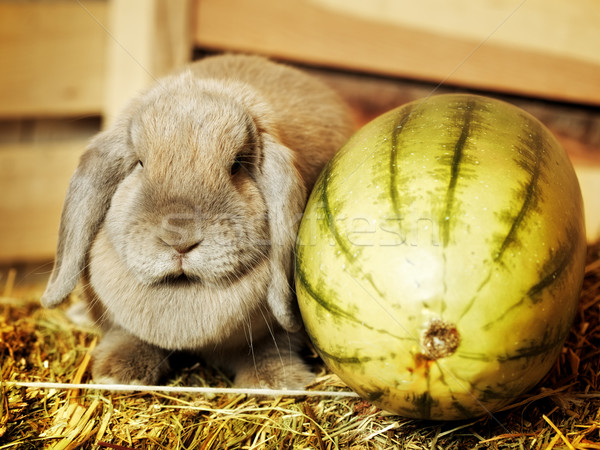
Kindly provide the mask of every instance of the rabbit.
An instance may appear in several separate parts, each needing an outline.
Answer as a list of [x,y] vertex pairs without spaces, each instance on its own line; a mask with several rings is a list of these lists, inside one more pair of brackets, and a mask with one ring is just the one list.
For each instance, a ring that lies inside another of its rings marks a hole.
[[321,169],[355,129],[350,110],[337,94],[318,79],[298,69],[259,56],[226,54],[203,58],[160,80],[130,101],[111,127],[92,138],[70,181],[63,208],[54,267],[40,303],[52,308],[65,300],[79,281],[92,318],[101,326],[103,336],[92,354],[92,378],[98,383],[157,384],[171,371],[169,356],[175,352],[193,352],[211,364],[231,373],[236,385],[246,387],[301,388],[315,377],[299,353],[304,342],[304,333],[293,290],[293,252],[297,229],[309,193]]

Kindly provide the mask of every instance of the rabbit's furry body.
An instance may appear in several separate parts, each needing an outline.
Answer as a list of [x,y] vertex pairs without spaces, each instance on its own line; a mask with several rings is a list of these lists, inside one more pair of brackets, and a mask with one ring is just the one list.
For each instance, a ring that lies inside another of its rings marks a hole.
[[297,354],[302,341],[301,326],[291,286],[293,248],[298,224],[309,192],[320,170],[353,131],[347,108],[329,88],[301,71],[254,56],[222,55],[204,59],[160,81],[131,101],[112,127],[93,138],[71,180],[64,205],[55,268],[41,303],[52,307],[65,299],[82,276],[85,296],[96,321],[102,325],[105,334],[93,355],[93,376],[96,381],[118,383],[157,383],[169,370],[168,354],[180,350],[199,353],[204,359],[234,373],[236,384],[246,386],[298,387],[310,380],[310,372]]

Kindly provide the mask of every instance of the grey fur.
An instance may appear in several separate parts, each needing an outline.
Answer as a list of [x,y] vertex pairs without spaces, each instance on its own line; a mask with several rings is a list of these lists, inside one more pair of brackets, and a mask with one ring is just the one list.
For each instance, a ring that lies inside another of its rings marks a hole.
[[310,373],[298,355],[301,324],[292,289],[292,261],[296,230],[310,189],[322,167],[349,136],[353,127],[346,107],[328,87],[299,71],[258,57],[229,55],[207,58],[159,82],[133,100],[114,125],[91,142],[71,180],[62,215],[56,263],[42,302],[48,308],[63,302],[83,275],[85,296],[95,320],[104,328],[105,335],[93,355],[93,377],[101,382],[156,383],[169,371],[168,353],[180,350],[196,352],[215,364],[234,370],[238,384],[297,388],[310,380]]

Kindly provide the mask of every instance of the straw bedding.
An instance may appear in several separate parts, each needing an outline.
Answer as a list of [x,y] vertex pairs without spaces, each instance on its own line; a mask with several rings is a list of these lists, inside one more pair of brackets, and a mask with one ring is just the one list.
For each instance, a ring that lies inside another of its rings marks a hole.
[[[459,422],[429,422],[407,419],[386,413],[359,398],[342,398],[317,395],[283,396],[259,396],[229,392],[230,382],[224,374],[198,364],[180,368],[169,382],[169,386],[212,386],[223,390],[209,393],[121,392],[102,390],[51,388],[36,385],[25,387],[14,382],[54,382],[75,384],[88,382],[89,353],[99,338],[95,330],[78,327],[66,318],[64,308],[45,310],[38,305],[43,284],[16,282],[20,274],[14,270],[5,271],[0,279],[0,370],[0,449],[75,448],[114,449],[290,449],[294,448],[327,449],[468,449],[472,448],[559,449],[600,449],[600,249],[599,245],[590,246],[586,275],[577,318],[559,359],[552,370],[538,386],[502,411],[475,420]],[[319,376],[310,389],[316,391],[348,391],[344,384],[313,358]]]

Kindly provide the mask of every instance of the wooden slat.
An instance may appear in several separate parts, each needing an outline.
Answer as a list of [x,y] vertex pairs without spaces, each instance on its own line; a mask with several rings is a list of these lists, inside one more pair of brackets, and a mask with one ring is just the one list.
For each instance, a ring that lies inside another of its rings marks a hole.
[[31,260],[52,259],[55,253],[60,214],[68,182],[78,162],[79,157],[86,145],[86,140],[71,140],[42,144],[7,144],[0,146],[0,190],[2,194],[0,202],[0,262],[9,262],[17,260]]
[[189,61],[192,53],[191,14],[191,0],[110,0],[109,18],[111,29],[111,38],[108,42],[106,80],[106,94],[103,106],[103,113],[106,126],[110,123],[130,98],[157,79]]
[[[201,47],[263,53],[278,57],[314,64],[441,82],[474,88],[514,93],[586,104],[600,105],[600,61],[573,51],[569,53],[555,51],[552,47],[553,36],[548,37],[548,45],[543,47],[544,37],[540,32],[564,34],[567,29],[554,22],[538,31],[535,25],[547,19],[560,20],[561,2],[552,1],[552,9],[542,0],[533,0],[523,3],[522,8],[535,8],[527,13],[536,20],[528,25],[525,21],[520,29],[522,40],[496,40],[496,31],[508,26],[527,9],[518,8],[521,2],[513,0],[503,22],[477,36],[467,33],[457,33],[416,22],[412,25],[380,17],[364,16],[345,10],[341,0],[297,0],[293,2],[274,0],[197,0],[195,42]],[[582,10],[576,26],[584,29],[581,45],[589,46],[600,41],[600,28],[597,23],[598,10],[591,1],[579,0]],[[476,28],[477,16],[468,16],[472,22],[459,24],[463,29]],[[501,6],[507,3],[487,1],[488,7]],[[527,46],[528,32],[535,36],[535,42]],[[559,11],[546,16],[544,11],[553,9]],[[369,2],[373,4],[390,4],[395,2]],[[324,4],[336,3],[336,9]]]
[[0,2],[0,118],[10,118],[32,116],[73,115],[99,114],[102,108],[106,33],[97,22],[105,22],[107,1],[81,1],[82,5],[72,0],[54,0],[41,2]]
[[589,242],[594,243],[600,241],[600,199],[599,195],[600,191],[600,165],[595,165],[585,164],[575,160],[574,162],[575,168],[580,184],[584,201],[587,236]]

